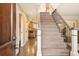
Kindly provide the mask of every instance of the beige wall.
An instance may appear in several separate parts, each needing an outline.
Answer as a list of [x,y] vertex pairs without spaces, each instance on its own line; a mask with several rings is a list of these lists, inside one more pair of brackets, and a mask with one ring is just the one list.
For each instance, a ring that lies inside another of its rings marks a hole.
[[[17,18],[16,23],[16,35],[17,39],[16,40],[16,47],[19,47],[19,40],[21,40],[21,46],[23,46],[28,40],[28,36],[27,38],[28,34],[27,27],[27,22],[28,20],[24,13],[23,13],[17,4],[16,5],[16,20]],[[18,31],[20,31],[19,26],[19,14],[23,15],[22,16],[21,21],[21,33]],[[16,50],[16,54],[17,54],[19,50],[17,48]],[[21,39],[19,35],[19,34],[21,34]]]
[[39,13],[40,8],[39,10],[40,6],[40,4],[38,3],[39,4],[35,3],[22,3],[18,4],[21,9],[22,10],[24,10],[22,11],[30,17],[28,18],[32,18],[35,23],[37,21],[37,17],[36,19],[38,13]]
[[70,20],[75,19],[79,19],[79,4],[77,3],[61,3],[57,8],[58,11],[66,21],[66,19],[72,19]]
[[75,28],[76,27],[79,27],[79,4],[77,3],[61,3],[57,8],[58,13],[62,16],[64,20],[68,23],[70,27],[73,27],[74,26],[73,23],[75,23]]

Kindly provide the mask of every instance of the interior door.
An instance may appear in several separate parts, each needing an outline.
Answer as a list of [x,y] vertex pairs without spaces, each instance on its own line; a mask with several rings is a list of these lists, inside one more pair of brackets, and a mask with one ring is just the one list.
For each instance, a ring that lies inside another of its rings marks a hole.
[[15,45],[16,41],[15,43],[16,37],[16,4],[6,3],[0,3],[0,55],[3,56],[8,56],[15,55]]

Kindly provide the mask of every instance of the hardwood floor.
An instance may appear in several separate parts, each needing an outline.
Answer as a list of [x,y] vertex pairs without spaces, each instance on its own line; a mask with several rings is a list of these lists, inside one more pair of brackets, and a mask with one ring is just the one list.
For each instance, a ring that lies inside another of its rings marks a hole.
[[26,56],[36,56],[36,51],[37,51],[36,47],[37,49],[36,44],[36,39],[29,39],[28,41],[22,49],[21,51],[21,55]]

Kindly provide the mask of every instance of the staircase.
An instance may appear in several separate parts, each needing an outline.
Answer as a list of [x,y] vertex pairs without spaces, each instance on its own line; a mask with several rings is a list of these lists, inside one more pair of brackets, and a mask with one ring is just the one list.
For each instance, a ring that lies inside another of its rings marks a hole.
[[61,33],[59,33],[59,31],[56,25],[52,16],[48,14],[50,13],[47,12],[41,12],[40,14],[40,18],[42,33],[42,55],[45,56],[68,56],[69,54],[69,50],[65,47],[67,47],[67,45],[64,41],[63,37],[61,37]]

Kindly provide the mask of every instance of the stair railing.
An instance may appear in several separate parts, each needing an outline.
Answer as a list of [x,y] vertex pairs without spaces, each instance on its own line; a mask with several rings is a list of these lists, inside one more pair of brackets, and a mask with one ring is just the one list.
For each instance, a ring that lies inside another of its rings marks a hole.
[[[66,22],[65,20],[64,22],[64,20],[57,11],[56,9],[52,14],[53,17],[58,27],[60,32],[63,34],[64,34],[65,38],[67,42],[70,42],[71,40],[71,29],[72,29],[74,28],[70,28],[70,27]],[[63,32],[64,30],[64,33]]]
[[[78,52],[78,41],[79,37],[78,39],[79,33],[78,35],[79,29],[76,29],[74,25],[72,28],[67,24],[67,23],[57,11],[57,9],[55,9],[52,13],[52,17],[53,17],[56,24],[59,30],[59,32],[62,32],[62,28],[63,30],[65,27],[66,32],[65,30],[65,37],[64,35],[65,41],[66,43],[67,41],[67,45],[69,46],[67,46],[69,50],[69,55],[71,55],[75,56],[79,55]],[[51,5],[51,7],[52,7],[52,6]]]
[[68,42],[67,43],[68,46],[67,46],[70,51],[69,52],[69,56],[71,53],[71,46],[69,46],[69,42],[71,44],[72,43],[72,39],[71,32],[72,34],[71,30],[75,29],[73,28],[71,28],[67,23],[61,16],[57,11],[56,9],[52,14],[52,16],[54,19],[55,23],[56,23],[59,30],[59,32],[60,32],[64,35],[62,35],[64,39],[64,42]]

